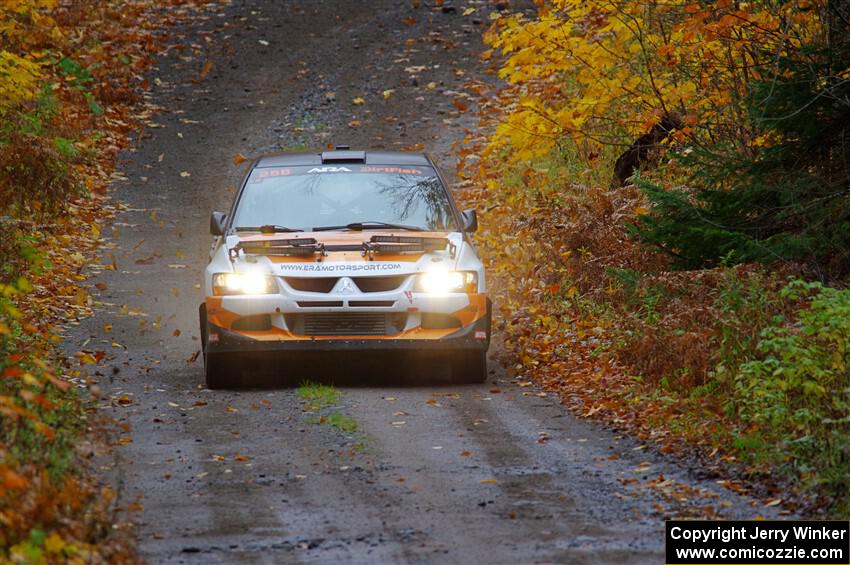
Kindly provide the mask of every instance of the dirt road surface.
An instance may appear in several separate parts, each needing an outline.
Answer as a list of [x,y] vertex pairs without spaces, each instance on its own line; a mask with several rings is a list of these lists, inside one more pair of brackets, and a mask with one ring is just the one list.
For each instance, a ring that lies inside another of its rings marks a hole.
[[[552,396],[513,382],[496,366],[485,385],[343,386],[339,406],[309,412],[294,388],[279,387],[231,392],[204,390],[201,359],[191,360],[200,347],[197,319],[201,278],[209,248],[209,211],[227,209],[244,169],[233,164],[235,154],[252,155],[300,145],[349,144],[353,147],[397,149],[422,144],[450,173],[455,167],[449,148],[475,121],[452,102],[463,102],[462,85],[471,78],[483,78],[481,34],[493,8],[485,2],[465,2],[449,13],[407,1],[377,0],[372,2],[239,0],[207,11],[177,35],[152,76],[151,102],[163,108],[140,138],[135,151],[126,153],[114,194],[126,207],[113,224],[102,263],[118,267],[95,274],[106,290],[93,290],[101,313],[69,331],[68,350],[102,350],[108,354],[100,367],[103,411],[128,427],[105,470],[120,492],[122,506],[138,503],[135,515],[140,551],[152,563],[408,563],[662,563],[663,518],[709,505],[728,516],[755,516],[752,502],[718,489],[714,481],[694,479],[683,467],[597,425],[576,420]],[[358,429],[346,432],[325,419],[334,412]],[[342,367],[339,373],[357,379],[356,374]],[[402,377],[408,367],[393,368]]]

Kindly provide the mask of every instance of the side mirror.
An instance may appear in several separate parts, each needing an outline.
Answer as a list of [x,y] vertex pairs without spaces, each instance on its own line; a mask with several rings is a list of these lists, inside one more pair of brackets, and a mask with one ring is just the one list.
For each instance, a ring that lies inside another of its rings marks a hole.
[[210,233],[214,236],[220,236],[224,235],[225,228],[227,217],[227,213],[216,211],[212,211],[210,218]]
[[466,209],[461,214],[463,221],[463,231],[469,233],[475,232],[478,228],[477,213],[475,209]]

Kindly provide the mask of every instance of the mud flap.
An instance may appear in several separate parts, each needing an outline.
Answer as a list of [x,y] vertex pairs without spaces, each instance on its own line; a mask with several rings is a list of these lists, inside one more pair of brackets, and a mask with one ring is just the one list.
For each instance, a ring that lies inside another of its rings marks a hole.
[[202,353],[205,353],[207,341],[207,336],[208,330],[207,326],[206,303],[204,302],[199,305],[199,323],[201,339]]

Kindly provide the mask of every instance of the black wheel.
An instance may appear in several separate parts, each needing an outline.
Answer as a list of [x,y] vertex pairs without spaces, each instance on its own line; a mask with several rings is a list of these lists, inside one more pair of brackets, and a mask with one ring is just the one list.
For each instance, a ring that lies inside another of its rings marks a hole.
[[204,355],[205,382],[208,389],[219,389],[232,388],[239,384],[241,375],[227,355],[219,353],[211,353],[207,351]]
[[458,352],[452,366],[453,380],[459,383],[484,383],[487,377],[487,362],[486,351],[482,350],[470,350]]

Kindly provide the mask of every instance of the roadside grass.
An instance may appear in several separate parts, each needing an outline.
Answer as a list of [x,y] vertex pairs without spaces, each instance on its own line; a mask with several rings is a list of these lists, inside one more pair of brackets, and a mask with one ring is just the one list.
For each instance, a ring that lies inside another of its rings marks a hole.
[[336,430],[347,434],[351,434],[357,432],[359,428],[358,422],[354,419],[339,412],[334,411],[325,416],[319,416],[317,423],[327,425]]
[[304,382],[296,391],[297,396],[306,402],[305,408],[312,410],[320,410],[338,404],[342,395],[339,390],[331,386],[308,382]]
[[[359,429],[359,424],[355,419],[338,411],[328,411],[328,409],[338,405],[342,396],[341,392],[334,387],[305,381],[296,391],[297,396],[305,402],[304,406],[305,412],[325,412],[308,418],[309,423],[317,425],[325,425],[337,431],[347,434],[356,434]],[[362,442],[358,444],[362,448]]]

